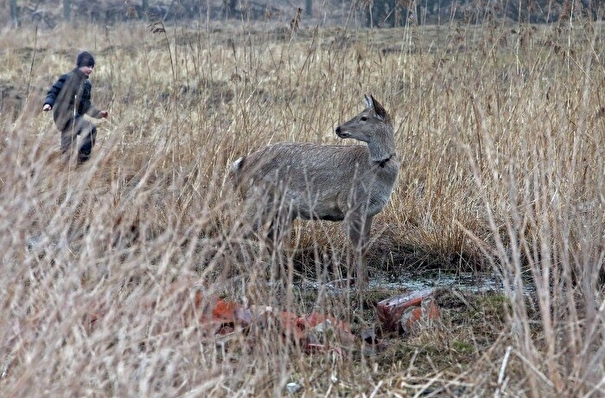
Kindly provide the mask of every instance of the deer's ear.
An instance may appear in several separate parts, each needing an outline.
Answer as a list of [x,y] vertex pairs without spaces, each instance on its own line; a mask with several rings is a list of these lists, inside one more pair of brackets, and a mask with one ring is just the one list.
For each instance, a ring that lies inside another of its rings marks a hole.
[[371,107],[379,118],[382,119],[387,119],[388,117],[387,113],[383,106],[376,100],[375,100],[373,96],[370,95],[370,99],[372,103]]
[[366,105],[367,108],[374,109],[373,97],[372,96],[364,95],[364,101]]

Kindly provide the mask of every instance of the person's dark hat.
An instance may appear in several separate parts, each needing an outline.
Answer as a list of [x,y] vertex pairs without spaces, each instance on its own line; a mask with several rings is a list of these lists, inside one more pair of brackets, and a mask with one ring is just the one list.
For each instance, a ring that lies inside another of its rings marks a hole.
[[90,52],[84,51],[79,54],[77,58],[77,68],[85,66],[94,67],[95,63],[95,60],[93,56]]

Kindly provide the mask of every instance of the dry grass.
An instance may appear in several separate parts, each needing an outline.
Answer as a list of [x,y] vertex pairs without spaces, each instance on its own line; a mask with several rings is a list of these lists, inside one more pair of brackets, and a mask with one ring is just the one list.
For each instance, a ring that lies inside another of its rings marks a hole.
[[[152,35],[144,25],[76,31],[64,26],[51,31],[19,30],[0,40],[2,167],[0,171],[2,231],[0,392],[5,396],[287,396],[286,382],[303,382],[302,396],[600,396],[605,393],[604,302],[599,276],[603,266],[604,110],[603,24],[578,20],[554,26],[459,25],[395,30],[301,30],[292,36],[288,31],[260,26],[225,27],[212,33],[176,27]],[[298,222],[289,250],[269,259],[232,224],[239,214],[226,174],[231,161],[264,144],[284,140],[336,143],[333,126],[360,111],[363,93],[373,93],[395,118],[398,151],[404,162],[391,204],[375,220],[370,268],[373,273],[432,269],[493,272],[504,280],[503,293],[466,295],[444,290],[438,297],[444,315],[440,327],[405,338],[388,339],[387,347],[377,352],[357,343],[343,354],[303,355],[274,328],[220,338],[192,320],[193,280],[206,296],[224,296],[242,303],[271,306],[296,312],[324,311],[351,322],[356,333],[373,323],[371,305],[396,291],[367,291],[363,309],[352,295],[305,288],[300,279],[328,279],[348,271],[346,241],[336,224]],[[90,163],[76,170],[58,160],[59,138],[50,116],[40,112],[45,92],[59,74],[70,69],[80,49],[89,49],[98,57],[93,79],[93,101],[110,112],[110,119],[99,124],[99,140]],[[285,264],[291,272],[278,276],[274,268]],[[536,289],[525,295],[527,283]]]

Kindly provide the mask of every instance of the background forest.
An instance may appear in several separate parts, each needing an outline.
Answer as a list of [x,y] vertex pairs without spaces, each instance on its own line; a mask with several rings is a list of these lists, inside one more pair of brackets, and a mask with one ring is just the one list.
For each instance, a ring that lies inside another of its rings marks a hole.
[[[78,0],[9,0],[4,6],[2,14],[9,18],[11,25],[17,26],[39,22],[42,26],[53,27],[61,21],[73,21],[109,24],[121,21],[144,19],[151,15],[154,19],[187,21],[198,20],[264,20],[285,21],[296,18],[298,8],[306,25],[311,27],[349,24],[354,21],[360,26],[373,27],[394,27],[412,25],[441,24],[457,21],[468,23],[478,23],[495,18],[503,18],[522,23],[549,23],[573,13],[595,20],[602,16],[604,5],[595,0],[407,0],[250,0],[103,0],[96,1]],[[3,25],[9,21],[0,21]]]

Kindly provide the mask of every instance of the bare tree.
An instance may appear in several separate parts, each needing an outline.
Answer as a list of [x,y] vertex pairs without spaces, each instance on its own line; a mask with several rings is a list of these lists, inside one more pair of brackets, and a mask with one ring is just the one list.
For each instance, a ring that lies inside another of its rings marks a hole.
[[16,27],[20,26],[20,22],[18,12],[17,4],[17,0],[10,0],[10,15],[11,23]]
[[312,17],[312,12],[313,0],[305,0],[305,15],[311,17]]
[[63,0],[63,14],[64,18],[66,21],[70,21],[71,15],[71,0]]

